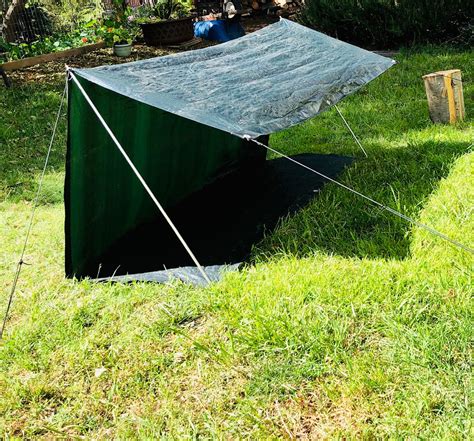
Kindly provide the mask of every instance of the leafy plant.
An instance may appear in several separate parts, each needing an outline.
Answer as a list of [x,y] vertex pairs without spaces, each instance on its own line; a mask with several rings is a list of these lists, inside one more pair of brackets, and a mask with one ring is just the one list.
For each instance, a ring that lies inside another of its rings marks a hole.
[[131,9],[128,5],[128,2],[125,0],[111,0],[111,3],[113,7],[112,17],[116,22],[121,23],[125,23],[127,17],[130,13]]
[[161,0],[156,3],[155,8],[155,12],[158,17],[163,20],[171,19],[176,18],[182,18],[189,13],[189,8],[187,8],[187,5],[179,0]]
[[41,0],[42,7],[49,13],[53,21],[57,31],[68,32],[81,28],[86,24],[94,20],[100,19],[104,13],[104,9],[102,0]]
[[9,49],[9,45],[0,35],[0,54],[8,51]]
[[103,39],[109,47],[117,43],[119,44],[132,43],[135,37],[134,33],[130,28],[123,26],[109,26],[103,34]]
[[179,0],[159,0],[153,7],[145,6],[136,9],[131,17],[131,21],[138,23],[154,22],[164,20],[176,19],[183,18],[189,15],[191,7],[189,3]]

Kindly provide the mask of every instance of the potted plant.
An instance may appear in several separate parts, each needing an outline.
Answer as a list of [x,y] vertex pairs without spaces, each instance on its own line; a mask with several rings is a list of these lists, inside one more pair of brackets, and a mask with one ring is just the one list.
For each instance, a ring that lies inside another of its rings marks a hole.
[[115,55],[121,57],[126,57],[130,56],[132,49],[133,37],[130,31],[126,27],[121,27],[115,35],[117,40],[113,43],[113,50]]
[[104,39],[107,45],[113,47],[114,55],[121,57],[126,57],[130,56],[132,49],[132,45],[134,37],[131,31],[125,26],[120,25],[116,27],[110,25],[104,33]]
[[156,46],[174,44],[189,40],[194,37],[193,22],[193,18],[190,14],[190,5],[180,0],[158,0],[153,7],[145,9],[141,16],[137,16],[136,21],[142,29],[144,40],[147,45]]

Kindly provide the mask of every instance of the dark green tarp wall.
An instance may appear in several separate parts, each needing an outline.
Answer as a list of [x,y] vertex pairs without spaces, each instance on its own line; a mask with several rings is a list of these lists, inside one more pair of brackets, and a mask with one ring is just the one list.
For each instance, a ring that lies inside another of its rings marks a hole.
[[[74,82],[69,81],[68,147],[67,155],[65,195],[66,219],[66,274],[70,277],[97,277],[101,256],[128,231],[160,215],[157,209],[97,118]],[[264,161],[266,150],[230,134],[189,120],[129,98],[78,77],[81,84],[164,208],[172,207],[187,196],[223,175],[237,168]],[[156,234],[173,234],[171,230]],[[199,216],[198,212],[189,216]]]

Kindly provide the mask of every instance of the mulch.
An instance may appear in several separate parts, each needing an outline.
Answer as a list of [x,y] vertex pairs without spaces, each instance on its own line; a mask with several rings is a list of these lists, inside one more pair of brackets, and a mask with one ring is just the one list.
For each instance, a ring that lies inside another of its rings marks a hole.
[[[118,64],[141,60],[180,52],[180,50],[163,47],[152,47],[141,44],[135,44],[131,56],[122,58],[115,56],[111,48],[102,49],[79,56],[71,58],[66,58],[14,71],[7,73],[10,79],[13,87],[26,83],[34,82],[42,84],[57,84],[64,75],[66,65],[79,68],[93,67],[110,64]],[[276,18],[268,17],[246,17],[242,19],[242,24],[247,34],[253,32],[266,26],[276,21]],[[203,40],[199,43],[184,50],[194,50],[206,47],[217,43],[215,43]]]

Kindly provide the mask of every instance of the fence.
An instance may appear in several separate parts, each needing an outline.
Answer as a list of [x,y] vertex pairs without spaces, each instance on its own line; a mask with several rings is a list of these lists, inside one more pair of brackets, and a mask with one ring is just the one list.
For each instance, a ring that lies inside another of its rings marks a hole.
[[26,4],[26,0],[14,0],[10,2],[6,0],[2,0],[1,28],[3,38],[8,42],[31,41],[38,37],[49,35],[52,31],[52,23],[45,10],[37,3]]
[[50,35],[55,31],[70,31],[75,29],[86,21],[99,17],[107,7],[111,8],[112,4],[111,0],[0,0],[0,26],[1,36],[7,43],[30,42],[42,37]]

